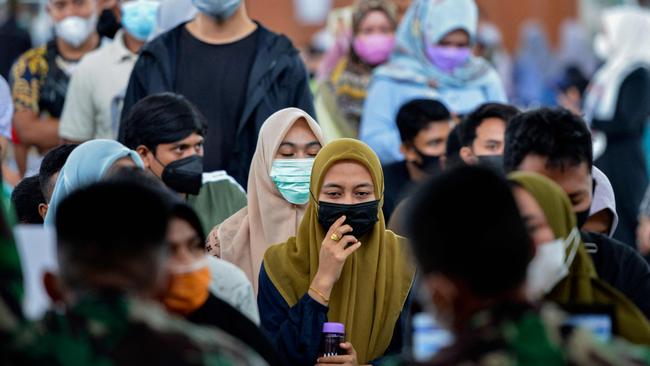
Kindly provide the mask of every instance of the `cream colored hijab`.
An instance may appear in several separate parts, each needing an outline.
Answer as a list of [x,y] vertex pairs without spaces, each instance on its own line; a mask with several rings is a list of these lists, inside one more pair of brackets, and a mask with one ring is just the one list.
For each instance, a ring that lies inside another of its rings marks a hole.
[[294,205],[285,200],[277,189],[270,177],[272,164],[278,149],[288,131],[300,119],[305,119],[319,142],[324,145],[324,140],[319,125],[308,113],[296,108],[286,108],[275,113],[267,119],[261,128],[256,149],[252,159],[247,188],[248,195],[247,206],[221,224],[217,230],[217,235],[221,252],[221,258],[235,264],[243,270],[253,285],[256,293],[258,289],[258,278],[264,254],[269,246],[282,242],[296,235],[297,229],[304,215],[306,205]]

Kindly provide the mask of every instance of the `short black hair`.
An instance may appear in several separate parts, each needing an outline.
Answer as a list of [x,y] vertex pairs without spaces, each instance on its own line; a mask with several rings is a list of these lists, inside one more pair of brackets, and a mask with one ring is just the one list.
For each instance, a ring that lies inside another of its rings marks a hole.
[[22,224],[43,224],[43,220],[39,213],[39,205],[46,202],[41,192],[39,176],[35,175],[36,176],[27,177],[19,182],[14,189],[11,196],[11,200],[16,212],[18,222]]
[[100,182],[76,191],[64,199],[58,208],[56,218],[56,229],[61,273],[68,286],[85,286],[86,276],[89,272],[99,273],[129,275],[141,289],[153,286],[151,274],[141,273],[146,268],[158,270],[167,244],[165,240],[172,206],[169,200],[157,191],[136,183],[120,182]]
[[504,156],[504,164],[507,172],[516,170],[522,162],[528,155],[533,154],[547,158],[547,167],[552,168],[558,168],[562,169],[583,163],[587,163],[590,172],[592,168],[593,158],[591,134],[586,124],[582,118],[563,108],[542,108],[520,114],[511,120],[506,130]]
[[444,104],[436,100],[430,99],[414,99],[402,105],[397,114],[396,121],[400,134],[402,142],[407,144],[411,144],[419,132],[427,127],[430,123],[437,122],[449,122],[451,118],[451,114]]
[[505,121],[506,125],[514,117],[521,112],[515,107],[510,105],[498,103],[487,103],[482,105],[466,116],[460,125],[460,134],[462,146],[472,146],[473,143],[477,136],[477,130],[483,122],[485,120],[491,118],[497,118]]
[[463,281],[475,293],[482,296],[496,296],[518,287],[525,281],[528,264],[532,257],[534,250],[509,186],[505,179],[489,169],[477,166],[462,166],[446,172],[422,185],[410,203],[410,214],[408,220],[408,230],[416,257],[424,274],[440,273]]
[[460,128],[457,124],[450,132],[448,136],[446,147],[446,161],[445,165],[447,169],[461,165],[464,165],[464,162],[460,156],[460,151],[462,147],[461,139],[460,134]]
[[182,95],[171,93],[161,93],[146,97],[135,104],[124,121],[125,127],[124,145],[133,150],[142,145],[154,153],[158,145],[176,142],[184,139],[194,133],[204,136],[207,129],[205,118],[193,104]]
[[75,144],[63,144],[49,151],[44,157],[41,163],[39,171],[40,187],[41,192],[47,203],[49,203],[54,188],[55,182],[51,182],[51,178],[62,169],[71,153],[79,145]]

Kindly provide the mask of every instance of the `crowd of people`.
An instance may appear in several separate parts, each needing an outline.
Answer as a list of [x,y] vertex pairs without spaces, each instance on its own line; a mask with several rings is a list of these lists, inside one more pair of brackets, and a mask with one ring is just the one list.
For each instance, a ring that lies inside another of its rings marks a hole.
[[[580,48],[590,38],[576,21],[564,23],[565,53],[555,63],[545,62],[547,42],[537,22],[525,23],[522,50],[508,66],[497,27],[482,20],[475,0],[357,0],[313,78],[293,42],[249,17],[244,0],[46,0],[55,35],[47,44],[28,49],[22,32],[0,32],[15,56],[0,80],[0,145],[5,181],[0,200],[0,362],[9,365],[490,365],[650,365],[650,264],[650,191],[642,138],[650,113],[650,11],[633,5],[605,9],[594,46],[601,62],[590,59],[591,47]],[[13,232],[18,225],[36,225],[56,231],[56,270],[42,272],[42,287],[50,299],[49,310],[36,320],[25,315],[25,251],[19,251]],[[432,321],[430,327],[413,326],[414,313]],[[34,155],[41,155],[36,174],[27,173]],[[438,325],[452,337],[441,345]],[[18,27],[14,17],[3,28]]]

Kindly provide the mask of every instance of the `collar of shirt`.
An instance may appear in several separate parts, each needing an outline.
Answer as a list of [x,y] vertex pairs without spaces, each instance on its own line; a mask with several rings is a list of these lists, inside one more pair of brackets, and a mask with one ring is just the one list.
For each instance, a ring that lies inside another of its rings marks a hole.
[[124,37],[125,37],[125,33],[123,29],[120,29],[116,34],[111,44],[110,43],[111,50],[110,54],[113,55],[115,62],[119,63],[124,61],[131,60],[137,57],[137,53],[133,53],[127,48]]

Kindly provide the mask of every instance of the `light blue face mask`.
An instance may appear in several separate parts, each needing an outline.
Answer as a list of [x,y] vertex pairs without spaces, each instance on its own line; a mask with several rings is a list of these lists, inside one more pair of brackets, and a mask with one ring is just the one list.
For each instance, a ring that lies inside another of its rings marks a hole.
[[225,20],[231,17],[241,5],[242,0],[193,0],[193,4],[195,5],[197,9],[203,13],[210,15],[215,18],[219,21]]
[[270,176],[281,194],[287,201],[293,204],[300,205],[307,204],[309,197],[310,177],[314,159],[277,159],[273,161]]
[[121,22],[125,30],[135,38],[141,41],[146,41],[156,27],[157,19],[157,12],[160,4],[159,1],[147,0],[136,0],[138,1],[129,2],[122,5],[122,18]]

